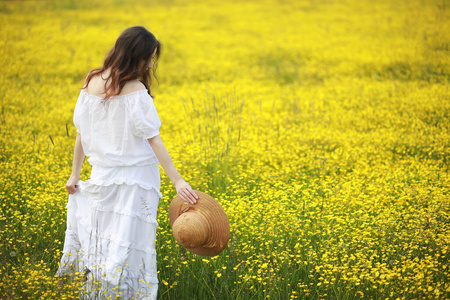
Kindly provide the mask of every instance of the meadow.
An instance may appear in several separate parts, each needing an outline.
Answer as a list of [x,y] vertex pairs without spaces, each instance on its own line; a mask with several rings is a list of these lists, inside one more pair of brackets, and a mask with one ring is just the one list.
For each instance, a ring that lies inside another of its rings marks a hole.
[[[450,104],[449,77],[450,3],[446,0],[338,0],[267,0],[255,1],[183,0],[87,1],[64,0],[60,1],[0,1],[0,235],[0,299],[77,299],[80,282],[76,279],[61,287],[55,275],[64,242],[67,195],[64,186],[70,174],[76,130],[71,120],[76,100],[86,74],[99,65],[119,34],[128,26],[143,25],[155,34],[164,47],[158,69],[159,82],[151,89],[162,121],[161,135],[181,175],[196,189],[211,194],[222,204],[229,218],[232,233],[228,247],[218,256],[210,258],[196,256],[179,247],[172,235],[167,209],[176,192],[163,171],[157,242],[160,299],[450,299]],[[88,180],[91,167],[85,162],[81,179]]]

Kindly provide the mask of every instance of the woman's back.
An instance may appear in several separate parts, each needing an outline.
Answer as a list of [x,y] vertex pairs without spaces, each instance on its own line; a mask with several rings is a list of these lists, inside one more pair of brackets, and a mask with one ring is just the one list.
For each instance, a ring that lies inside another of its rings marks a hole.
[[152,164],[157,162],[155,155],[147,140],[159,134],[159,128],[161,123],[152,99],[143,85],[138,80],[127,83],[119,95],[110,97],[108,101],[104,99],[105,81],[101,76],[94,76],[88,86],[80,92],[74,112],[74,123],[81,136],[84,151],[91,165],[97,165],[106,167],[125,166],[136,166]]
[[[90,95],[96,96],[100,98],[104,98],[106,94],[105,91],[105,85],[107,80],[104,78],[108,78],[110,74],[109,70],[105,70],[102,74],[96,75],[92,77],[90,81],[88,86],[83,90]],[[125,83],[125,84],[119,95],[124,95],[135,92],[141,90],[146,90],[145,86],[138,80],[133,80]]]

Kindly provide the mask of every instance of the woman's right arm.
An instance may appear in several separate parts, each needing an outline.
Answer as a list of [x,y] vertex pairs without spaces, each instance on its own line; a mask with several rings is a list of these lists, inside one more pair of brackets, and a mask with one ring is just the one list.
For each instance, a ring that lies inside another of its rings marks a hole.
[[173,163],[173,162],[160,136],[158,135],[148,140],[159,162],[170,179],[175,187],[178,195],[185,201],[191,204],[195,204],[197,202],[198,196],[189,184],[181,177]]
[[85,155],[84,150],[82,146],[81,140],[81,136],[78,132],[75,143],[72,170],[71,176],[66,184],[66,188],[69,194],[73,194],[74,193],[78,190],[78,186],[77,184],[79,180],[80,176],[81,169],[84,161]]

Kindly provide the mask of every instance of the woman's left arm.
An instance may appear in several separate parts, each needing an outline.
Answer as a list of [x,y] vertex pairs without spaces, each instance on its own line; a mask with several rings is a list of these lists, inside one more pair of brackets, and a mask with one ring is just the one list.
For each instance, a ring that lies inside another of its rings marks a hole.
[[78,186],[77,184],[79,180],[80,176],[81,169],[84,161],[85,155],[83,147],[81,141],[81,135],[82,134],[78,133],[76,138],[74,150],[74,154],[72,168],[72,172],[70,177],[67,183],[66,184],[66,188],[69,194],[73,194],[74,193],[78,190]]

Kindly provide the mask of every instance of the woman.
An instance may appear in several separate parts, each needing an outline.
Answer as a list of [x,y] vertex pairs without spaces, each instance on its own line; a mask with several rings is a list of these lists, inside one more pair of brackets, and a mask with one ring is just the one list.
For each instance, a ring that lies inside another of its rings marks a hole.
[[[174,185],[178,194],[187,202],[194,204],[199,197],[178,173],[159,135],[160,121],[150,93],[151,73],[161,53],[161,45],[153,35],[143,27],[137,26],[126,29],[119,37],[104,61],[103,66],[90,72],[80,93],[74,112],[74,123],[78,132],[75,144],[72,173],[66,185],[69,196],[67,207],[67,227],[63,254],[57,274],[62,276],[77,272],[88,275],[83,294],[87,298],[156,299],[158,286],[155,245],[157,221],[156,215],[160,196],[160,185],[159,162]],[[91,178],[85,182],[79,180],[81,170],[85,155],[92,166]]]

